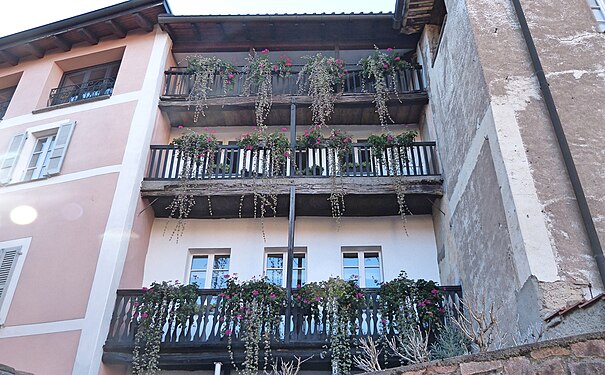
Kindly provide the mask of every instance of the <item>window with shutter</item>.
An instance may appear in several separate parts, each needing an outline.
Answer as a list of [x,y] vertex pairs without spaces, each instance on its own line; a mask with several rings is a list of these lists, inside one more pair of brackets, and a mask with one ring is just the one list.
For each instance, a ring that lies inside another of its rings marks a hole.
[[605,0],[588,0],[589,5],[591,9],[597,23],[597,27],[599,32],[605,32]]
[[13,170],[16,164],[20,154],[22,148],[26,138],[26,133],[21,133],[16,135],[11,139],[7,152],[4,157],[0,166],[0,183],[5,184],[10,182]]
[[12,247],[0,249],[0,306],[2,306],[11,278],[15,268],[17,259],[20,254],[21,247]]

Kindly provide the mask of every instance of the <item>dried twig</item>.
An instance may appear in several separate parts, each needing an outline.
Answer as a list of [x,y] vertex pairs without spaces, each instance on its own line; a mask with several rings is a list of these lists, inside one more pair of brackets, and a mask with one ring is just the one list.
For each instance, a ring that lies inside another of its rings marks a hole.
[[361,355],[353,357],[353,362],[356,367],[366,372],[374,372],[382,370],[379,360],[379,358],[381,351],[376,345],[375,341],[370,337],[366,338],[368,339],[362,338],[359,339],[359,347],[361,350]]
[[430,329],[424,334],[418,325],[414,326],[415,327],[410,327],[404,332],[391,338],[386,340],[387,344],[393,353],[402,360],[410,364],[425,362],[429,361],[430,357],[429,343]]

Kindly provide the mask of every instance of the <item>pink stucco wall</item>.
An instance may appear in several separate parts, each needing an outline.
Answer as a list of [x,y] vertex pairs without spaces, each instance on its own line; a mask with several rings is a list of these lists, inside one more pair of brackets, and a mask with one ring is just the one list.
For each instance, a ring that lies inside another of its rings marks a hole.
[[[80,318],[84,317],[101,242],[105,229],[117,178],[116,173],[0,195],[0,217],[2,221],[0,228],[0,239],[10,239],[32,237],[31,244],[23,267],[6,321],[6,326],[56,321]],[[10,211],[21,204],[33,207],[38,213],[37,219],[30,225],[16,225],[8,220]]]
[[79,331],[69,331],[67,332],[0,339],[0,363],[10,366],[19,370],[37,375],[62,375],[71,374],[74,362],[80,334]]

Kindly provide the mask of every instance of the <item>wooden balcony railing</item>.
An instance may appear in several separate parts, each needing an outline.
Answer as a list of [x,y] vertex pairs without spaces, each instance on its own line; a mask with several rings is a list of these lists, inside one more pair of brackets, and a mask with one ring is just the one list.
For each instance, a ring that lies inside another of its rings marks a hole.
[[[195,165],[190,168],[191,174],[188,178],[195,179],[225,179],[261,177],[329,177],[335,175],[347,177],[419,176],[436,176],[440,174],[437,165],[436,142],[415,142],[409,147],[395,147],[386,149],[382,157],[374,156],[371,145],[364,143],[356,143],[352,145],[352,151],[346,156],[343,165],[334,165],[333,150],[323,147],[297,150],[293,158],[288,159],[282,170],[271,170],[272,162],[274,156],[270,149],[260,149],[254,157],[252,151],[242,149],[237,146],[220,146],[216,152],[201,154]],[[184,165],[176,147],[171,145],[152,145],[149,165],[145,180],[176,180],[183,177]],[[290,163],[294,163],[293,173],[291,173]]]
[[[174,67],[165,72],[165,85],[163,95],[164,99],[186,99],[191,91],[193,84],[193,74],[185,68]],[[388,86],[394,85],[396,93],[413,93],[425,91],[422,76],[422,66],[416,66],[396,72],[395,76],[386,78]],[[272,95],[306,95],[305,89],[308,85],[307,79],[303,76],[299,82],[298,78],[301,66],[293,66],[292,73],[289,77],[281,77],[277,74],[272,74]],[[231,97],[244,95],[246,73],[235,72],[232,84],[224,90],[222,79],[217,74],[211,87],[208,97],[218,97],[222,96]],[[349,65],[342,84],[337,89],[345,94],[359,94],[364,92],[373,92],[373,84],[363,86],[360,67],[356,65]],[[257,91],[257,87],[253,85],[250,89],[250,94],[254,95]]]
[[[175,352],[179,349],[208,347],[226,347],[227,339],[224,335],[224,316],[222,316],[224,300],[219,289],[198,289],[197,311],[181,325],[169,316],[164,327],[164,334],[161,341],[161,347]],[[323,316],[316,316],[293,299],[290,316],[286,316],[284,305],[280,327],[273,335],[273,341],[286,346],[302,344],[310,346],[317,345],[320,349],[325,343],[330,328]],[[118,290],[117,298],[104,351],[121,351],[132,349],[138,325],[138,321],[135,315],[136,306],[140,303],[143,292],[139,290]],[[379,304],[380,296],[378,291],[366,290],[365,304],[357,311],[356,330],[353,337],[377,337],[384,334],[388,336],[392,334],[383,324]],[[458,286],[440,286],[443,307],[451,309],[454,304],[458,306],[462,297],[462,289]],[[235,335],[231,340],[236,347],[241,340]],[[289,331],[285,333],[285,327],[289,327]]]

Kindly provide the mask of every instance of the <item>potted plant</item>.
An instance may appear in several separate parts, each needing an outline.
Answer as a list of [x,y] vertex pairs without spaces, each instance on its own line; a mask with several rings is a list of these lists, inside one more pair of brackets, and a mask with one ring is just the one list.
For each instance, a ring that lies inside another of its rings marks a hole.
[[193,79],[192,86],[187,99],[190,102],[195,103],[194,123],[198,121],[200,113],[203,117],[205,114],[204,110],[207,108],[207,102],[208,96],[213,90],[214,83],[217,76],[220,80],[224,96],[233,87],[235,76],[235,69],[233,65],[216,57],[191,56],[187,60],[187,72],[193,73]]

